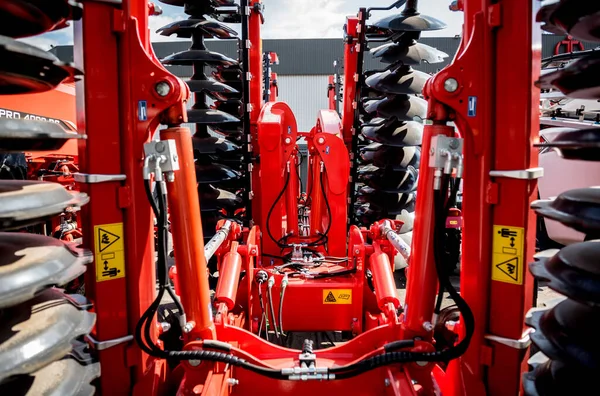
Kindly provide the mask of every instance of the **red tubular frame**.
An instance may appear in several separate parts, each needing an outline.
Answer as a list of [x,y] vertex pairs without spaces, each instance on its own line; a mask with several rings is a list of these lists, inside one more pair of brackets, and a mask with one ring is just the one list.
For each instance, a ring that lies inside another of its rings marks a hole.
[[346,21],[346,41],[344,45],[344,78],[343,84],[344,89],[343,96],[342,127],[344,141],[348,149],[351,150],[352,142],[354,115],[356,103],[355,102],[358,75],[357,77],[358,56],[359,52],[356,47],[357,47],[359,19],[358,17],[348,17]]
[[190,339],[201,337],[205,339],[214,339],[214,326],[211,313],[208,308],[211,304],[207,265],[204,253],[204,241],[201,222],[192,140],[189,128],[167,128],[160,132],[161,140],[175,140],[180,169],[176,171],[174,181],[168,183],[168,196],[171,227],[175,256],[177,264],[177,275],[179,280],[180,298],[185,310],[188,322],[193,322],[194,326],[189,335]]

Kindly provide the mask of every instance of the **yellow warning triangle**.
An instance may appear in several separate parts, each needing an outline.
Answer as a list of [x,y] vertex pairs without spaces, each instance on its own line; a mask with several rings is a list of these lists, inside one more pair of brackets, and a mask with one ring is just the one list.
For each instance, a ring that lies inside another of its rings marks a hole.
[[120,239],[120,236],[114,234],[99,227],[98,231],[99,251],[101,252],[103,251],[112,245]]

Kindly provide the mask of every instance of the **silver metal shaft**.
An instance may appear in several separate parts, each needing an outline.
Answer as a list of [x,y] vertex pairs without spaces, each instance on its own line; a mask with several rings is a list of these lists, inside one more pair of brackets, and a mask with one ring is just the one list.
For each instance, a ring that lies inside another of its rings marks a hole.
[[382,234],[386,236],[386,237],[395,248],[402,256],[408,263],[411,253],[411,247],[390,227],[389,222],[385,222],[382,228]]
[[206,261],[207,261],[213,256],[216,251],[227,238],[231,228],[231,221],[227,220],[223,226],[217,232],[204,246],[204,250]]

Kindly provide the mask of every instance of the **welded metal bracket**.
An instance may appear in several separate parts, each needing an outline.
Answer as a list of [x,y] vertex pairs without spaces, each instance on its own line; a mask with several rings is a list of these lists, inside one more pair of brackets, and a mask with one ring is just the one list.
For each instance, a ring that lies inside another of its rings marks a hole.
[[540,178],[544,176],[544,171],[542,167],[535,168],[531,168],[523,170],[493,170],[488,174],[492,177],[500,177],[516,179],[528,180],[532,180]]
[[485,335],[484,339],[494,342],[516,349],[520,350],[525,349],[529,347],[531,343],[530,334],[534,329],[529,327],[523,334],[521,338],[517,340],[493,335]]
[[120,174],[111,175],[107,174],[95,174],[77,173],[73,173],[74,178],[76,182],[80,183],[93,184],[98,183],[118,181],[122,181],[126,180],[126,175]]
[[98,341],[94,339],[91,335],[86,335],[85,338],[97,351],[105,350],[120,344],[126,343],[133,340],[135,336],[130,335],[114,339],[107,340],[103,341]]

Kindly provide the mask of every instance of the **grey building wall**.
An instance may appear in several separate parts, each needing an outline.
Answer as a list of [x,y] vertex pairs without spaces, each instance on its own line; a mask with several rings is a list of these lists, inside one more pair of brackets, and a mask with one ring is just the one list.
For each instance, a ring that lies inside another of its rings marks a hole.
[[[343,60],[343,41],[339,39],[284,39],[280,40],[263,40],[263,50],[277,52],[281,63],[272,68],[280,75],[328,75],[334,73],[333,60]],[[449,54],[448,62],[432,65],[425,64],[416,68],[426,72],[434,72],[448,64],[456,52],[460,43],[460,38],[446,37],[433,38],[427,37],[419,41],[434,47]],[[153,43],[153,47],[159,59],[163,58],[169,55],[189,48],[190,42],[186,40]],[[237,40],[207,40],[207,49],[225,54],[230,57],[237,58]],[[553,54],[555,45],[565,37],[545,34],[542,37],[542,57],[548,57]],[[63,61],[72,62],[73,58],[72,46],[58,46],[50,50]],[[385,68],[386,67],[368,53],[365,58],[365,70]],[[191,77],[191,67],[183,66],[173,66],[168,70],[181,77]],[[591,43],[584,43],[586,50],[596,47]],[[370,43],[369,48],[376,48],[380,43]]]

